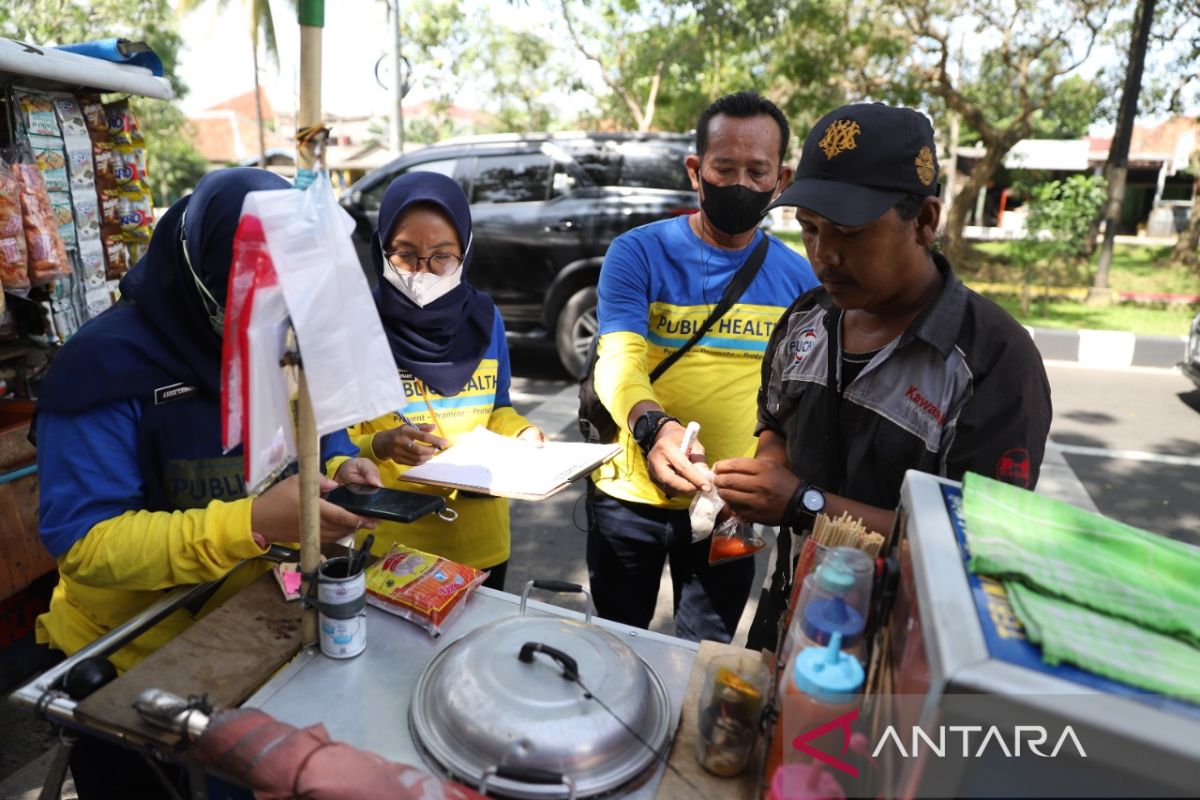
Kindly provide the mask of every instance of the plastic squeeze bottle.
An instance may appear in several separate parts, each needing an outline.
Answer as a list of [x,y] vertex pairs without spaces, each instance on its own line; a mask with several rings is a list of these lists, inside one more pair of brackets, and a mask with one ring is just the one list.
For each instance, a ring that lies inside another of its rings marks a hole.
[[781,708],[780,728],[783,764],[804,763],[812,759],[791,745],[794,739],[804,733],[853,711],[859,705],[865,673],[857,658],[842,651],[842,633],[835,632],[826,647],[809,647],[799,650],[785,670],[785,679],[781,688],[780,704]]

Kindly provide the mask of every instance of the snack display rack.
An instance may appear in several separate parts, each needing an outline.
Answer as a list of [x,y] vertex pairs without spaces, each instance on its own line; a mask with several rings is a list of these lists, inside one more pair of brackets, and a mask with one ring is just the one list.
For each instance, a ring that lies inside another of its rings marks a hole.
[[0,393],[0,564],[0,640],[6,644],[0,663],[0,688],[10,687],[40,667],[32,635],[34,618],[45,609],[54,580],[54,562],[37,541],[37,495],[35,452],[27,437],[40,378],[58,346],[85,321],[110,305],[116,281],[149,237],[153,209],[145,180],[145,147],[127,102],[130,96],[169,100],[173,95],[170,83],[147,68],[0,38],[0,209]]

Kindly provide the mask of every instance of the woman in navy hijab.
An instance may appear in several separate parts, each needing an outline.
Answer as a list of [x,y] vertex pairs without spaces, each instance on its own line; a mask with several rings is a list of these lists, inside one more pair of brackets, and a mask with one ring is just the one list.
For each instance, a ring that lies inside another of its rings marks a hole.
[[[503,323],[490,298],[466,282],[473,253],[471,216],[467,198],[455,180],[432,172],[414,172],[394,179],[382,198],[378,227],[372,239],[372,257],[379,283],[374,296],[405,391],[406,405],[394,413],[352,427],[349,434],[362,455],[377,462],[385,486],[398,487],[408,468],[423,463],[476,426],[537,443],[545,440],[541,431],[513,409],[510,398],[511,371]],[[373,549],[384,554],[394,541],[491,572],[485,585],[502,589],[510,551],[508,500],[457,493],[449,498],[459,517],[452,524],[433,516],[410,524],[380,523]],[[436,491],[428,487],[403,484],[405,490]]]
[[[220,378],[222,319],[234,237],[244,196],[251,191],[290,188],[281,177],[256,169],[229,169],[205,175],[192,195],[174,203],[157,224],[145,257],[121,280],[121,302],[86,325],[66,343],[42,382],[36,417],[40,495],[39,524],[42,541],[58,562],[60,576],[47,613],[37,618],[37,640],[69,655],[160,599],[165,588],[220,579],[241,561],[263,555],[270,543],[297,540],[300,484],[294,475],[255,498],[246,498],[241,450],[222,453],[220,433]],[[85,737],[72,751],[72,769],[82,798],[158,796],[162,789],[134,755]],[[123,671],[190,625],[193,613],[181,609],[110,658]],[[321,500],[322,540],[331,541],[373,523]],[[337,481],[379,483],[378,472],[367,459],[352,458],[339,466]],[[231,577],[198,613],[213,608],[266,569],[249,564]],[[343,433],[324,440],[323,457],[357,455]],[[325,490],[337,484],[323,478]]]
[[[228,169],[204,176],[193,194],[174,204],[159,221],[145,257],[121,281],[121,302],[86,325],[67,342],[42,383],[36,418],[40,488],[40,532],[43,543],[58,560],[61,577],[47,613],[38,619],[37,638],[70,655],[159,598],[162,589],[219,579],[241,560],[261,555],[270,543],[295,541],[298,529],[298,478],[285,479],[257,498],[246,498],[241,452],[222,453],[220,437],[220,374],[222,317],[234,238],[243,198],[249,191],[290,188],[285,180],[261,169]],[[112,657],[119,669],[126,669],[188,625],[191,617],[180,612]],[[373,523],[321,501],[322,537],[328,541]],[[340,466],[338,480],[378,482],[375,466],[357,457]],[[357,455],[341,433],[324,441],[324,457]]]

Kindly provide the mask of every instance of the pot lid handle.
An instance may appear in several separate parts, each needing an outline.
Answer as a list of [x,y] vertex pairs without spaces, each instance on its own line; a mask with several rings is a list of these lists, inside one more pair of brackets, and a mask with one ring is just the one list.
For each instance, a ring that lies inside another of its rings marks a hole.
[[540,785],[565,785],[568,791],[568,800],[574,800],[576,789],[574,780],[570,776],[538,768],[518,765],[491,766],[484,772],[479,785],[479,792],[486,795],[489,779],[496,778],[522,783]]
[[535,653],[541,652],[549,656],[563,668],[563,678],[569,681],[576,681],[579,677],[578,665],[575,659],[563,651],[545,644],[536,642],[526,642],[519,651],[518,658],[524,663],[533,663]]
[[535,579],[527,582],[522,592],[519,613],[524,616],[530,591],[535,588],[547,591],[562,593],[583,593],[587,599],[585,618],[585,623],[591,623],[593,614],[593,603],[591,593],[581,585],[574,583],[556,580]]

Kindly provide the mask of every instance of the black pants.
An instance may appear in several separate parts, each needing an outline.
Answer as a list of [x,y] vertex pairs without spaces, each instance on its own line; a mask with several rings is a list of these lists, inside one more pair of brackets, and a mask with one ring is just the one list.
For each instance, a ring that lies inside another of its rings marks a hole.
[[615,499],[595,489],[589,481],[587,498],[588,528],[587,559],[591,589],[598,614],[607,619],[643,628],[648,627],[654,614],[664,562],[670,562],[677,636],[693,641],[710,640],[729,642],[733,637],[750,592],[756,568],[752,557],[715,565],[708,564],[709,540],[692,543],[690,518],[686,510],[665,509]]
[[509,561],[507,560],[488,569],[489,575],[482,586],[500,591],[504,591],[505,580]]

